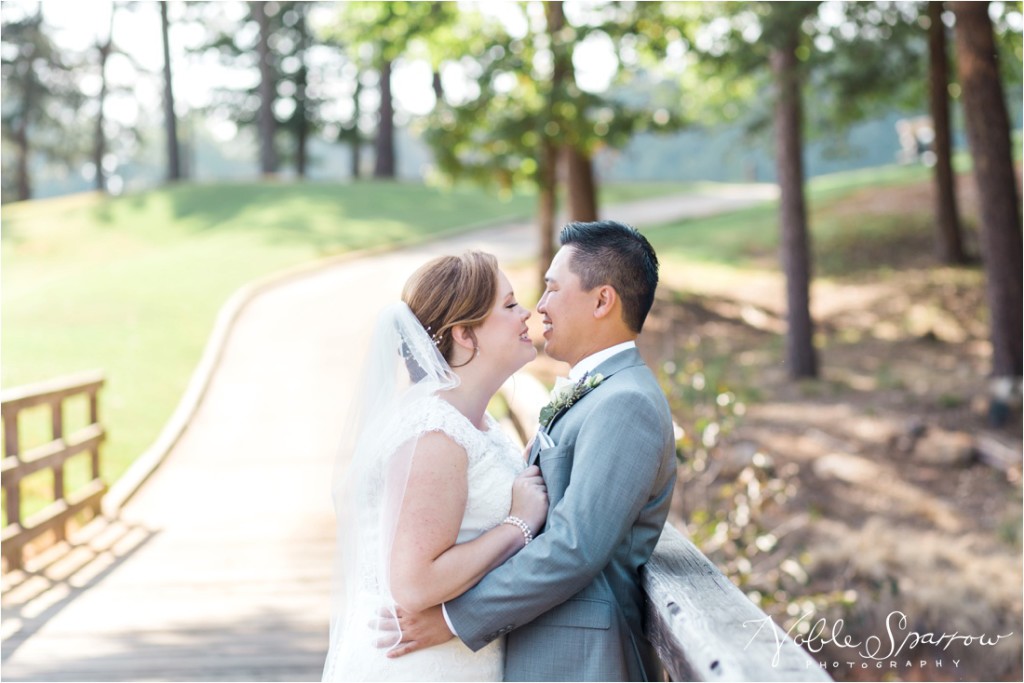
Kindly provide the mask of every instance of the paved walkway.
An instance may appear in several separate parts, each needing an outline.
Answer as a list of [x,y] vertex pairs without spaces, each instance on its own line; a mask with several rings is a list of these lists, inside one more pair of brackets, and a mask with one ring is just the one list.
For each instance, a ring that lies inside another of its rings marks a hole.
[[[30,602],[18,604],[18,590],[4,593],[2,665],[4,680],[319,680],[326,645],[333,543],[333,515],[328,487],[336,447],[373,315],[386,303],[396,299],[407,276],[430,256],[476,247],[491,251],[506,263],[538,254],[533,226],[508,225],[333,267],[261,294],[245,308],[229,338],[223,359],[192,423],[165,462],[124,509],[122,515],[85,546],[50,569],[52,587]],[[739,187],[735,193],[658,199],[608,208],[605,215],[641,226],[729,209],[766,197]]]

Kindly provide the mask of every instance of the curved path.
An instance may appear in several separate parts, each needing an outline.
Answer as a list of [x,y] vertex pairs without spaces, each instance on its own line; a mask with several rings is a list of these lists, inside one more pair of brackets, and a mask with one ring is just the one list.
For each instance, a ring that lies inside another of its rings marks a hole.
[[[64,562],[71,566],[62,572],[56,562],[47,591],[22,605],[10,590],[4,596],[2,669],[6,680],[319,680],[326,644],[333,543],[333,517],[328,484],[343,421],[374,312],[397,297],[407,275],[430,256],[478,247],[495,253],[504,263],[534,257],[538,251],[532,225],[507,225],[331,267],[258,295],[243,311],[229,337],[223,358],[195,417],[163,465],[128,503],[120,516]],[[656,199],[607,208],[606,216],[641,226],[730,209],[768,198],[762,188],[738,187],[733,192]]]

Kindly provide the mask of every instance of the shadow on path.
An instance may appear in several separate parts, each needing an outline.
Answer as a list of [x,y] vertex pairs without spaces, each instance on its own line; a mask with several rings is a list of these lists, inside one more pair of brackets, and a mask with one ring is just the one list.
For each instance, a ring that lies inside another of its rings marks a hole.
[[0,648],[0,661],[6,662],[25,642],[65,608],[91,588],[98,584],[152,540],[159,533],[139,525],[115,520],[109,523],[97,522],[101,527],[89,541],[76,546],[69,552],[33,569],[16,572],[16,576],[4,578],[14,580],[13,585],[4,587],[2,632],[3,638]]

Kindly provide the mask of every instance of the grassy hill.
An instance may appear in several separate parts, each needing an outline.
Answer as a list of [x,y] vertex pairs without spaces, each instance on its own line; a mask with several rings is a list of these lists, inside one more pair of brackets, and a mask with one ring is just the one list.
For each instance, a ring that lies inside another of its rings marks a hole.
[[[2,295],[2,387],[11,387],[97,367],[106,373],[107,383],[101,395],[100,414],[109,432],[103,455],[103,477],[111,483],[150,445],[182,396],[220,309],[234,291],[256,278],[330,255],[418,239],[533,215],[536,198],[521,193],[502,199],[480,189],[465,187],[443,190],[413,183],[364,182],[356,184],[314,183],[249,183],[187,184],[114,198],[89,193],[3,206]],[[601,191],[604,202],[626,201],[681,190],[682,184],[650,183],[609,186]],[[50,500],[52,477],[46,470],[27,478],[23,486],[24,514],[30,514]],[[49,415],[42,407],[25,415],[20,426],[23,449],[49,440]],[[86,478],[86,456],[77,456],[68,467],[68,490]],[[66,429],[85,422],[85,402],[66,405]]]
[[[521,194],[504,201],[477,189],[440,190],[414,184],[362,183],[355,185],[250,183],[246,184],[184,185],[116,198],[87,194],[7,205],[3,209],[2,292],[2,385],[8,387],[93,368],[104,369],[108,382],[101,395],[101,418],[110,430],[103,457],[103,476],[111,482],[151,443],[183,393],[221,306],[236,289],[257,277],[332,254],[405,241],[531,214],[535,201]],[[23,449],[47,440],[48,419],[41,408],[38,415],[27,415],[22,424]],[[22,488],[28,515],[39,505],[35,493],[52,491],[48,471],[28,478]],[[69,428],[84,417],[84,406],[69,406]],[[72,466],[69,488],[84,474]]]

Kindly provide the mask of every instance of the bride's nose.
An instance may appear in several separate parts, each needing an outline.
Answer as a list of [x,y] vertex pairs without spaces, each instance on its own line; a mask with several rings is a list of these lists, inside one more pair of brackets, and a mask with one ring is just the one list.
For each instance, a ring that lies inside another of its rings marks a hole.
[[522,321],[525,322],[532,316],[532,312],[528,309],[524,307],[523,310],[524,315],[521,316]]

